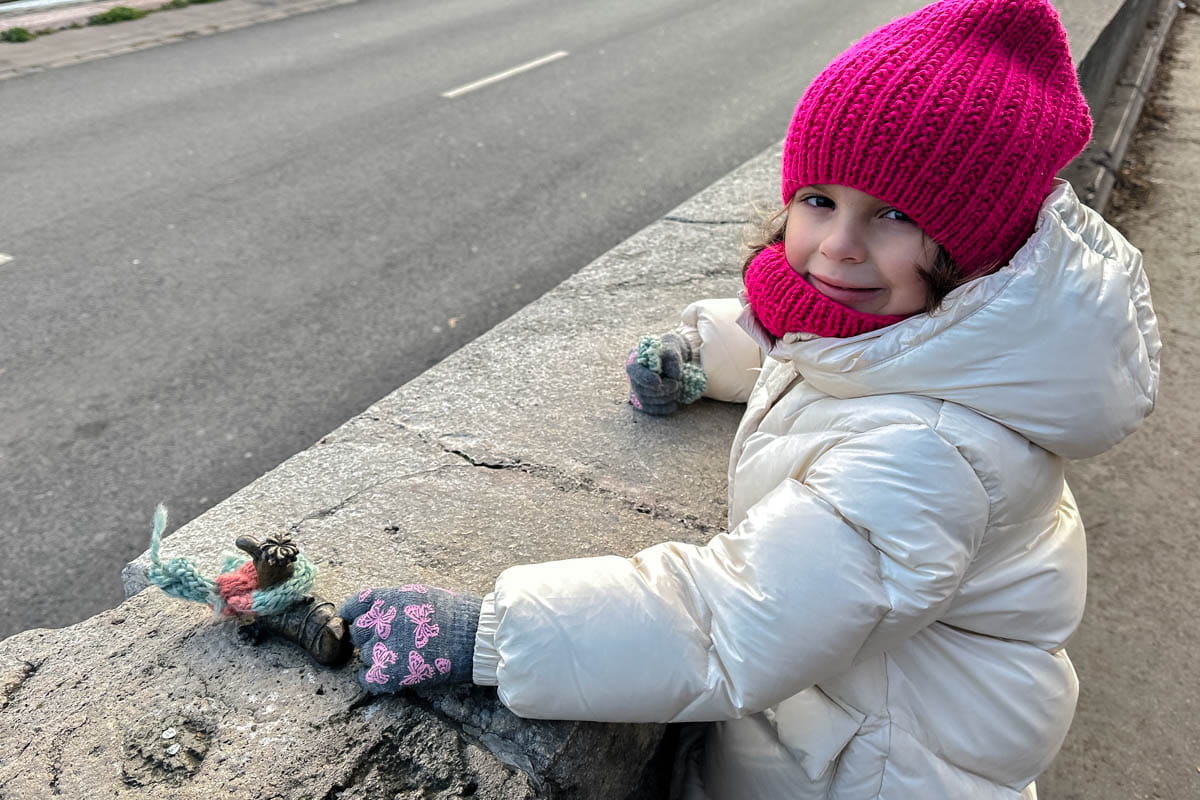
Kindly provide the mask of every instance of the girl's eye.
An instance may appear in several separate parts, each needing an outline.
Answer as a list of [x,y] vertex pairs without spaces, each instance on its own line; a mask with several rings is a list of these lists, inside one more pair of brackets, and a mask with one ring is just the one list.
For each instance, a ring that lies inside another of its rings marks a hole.
[[913,221],[911,217],[896,209],[890,209],[883,214],[885,218],[903,222],[907,222],[912,223]]
[[820,195],[807,195],[800,198],[800,202],[804,203],[815,208],[834,208],[835,204],[830,198]]

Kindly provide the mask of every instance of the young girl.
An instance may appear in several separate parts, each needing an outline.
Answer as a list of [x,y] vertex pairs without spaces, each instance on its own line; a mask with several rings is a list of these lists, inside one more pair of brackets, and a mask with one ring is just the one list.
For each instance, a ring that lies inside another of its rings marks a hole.
[[702,546],[666,542],[627,558],[605,557],[512,567],[483,599],[418,585],[363,590],[342,608],[364,662],[359,680],[372,693],[455,680],[498,686],[500,700],[521,717],[637,722],[712,722],[685,763],[688,798],[949,798],[1035,798],[1033,781],[1053,760],[1073,716],[1078,682],[1063,645],[1081,621],[1086,573],[1083,527],[1063,473],[1068,459],[1095,456],[1127,436],[1154,406],[1160,345],[1140,253],[1053,176],[1086,144],[1091,126],[1060,22],[1048,0],[942,0],[870,33],[817,76],[799,102],[784,144],[781,221],[746,262],[741,300],[703,301],[687,308],[680,331],[642,340],[627,366],[635,408],[663,414],[700,396],[748,403],[729,458],[729,530]]

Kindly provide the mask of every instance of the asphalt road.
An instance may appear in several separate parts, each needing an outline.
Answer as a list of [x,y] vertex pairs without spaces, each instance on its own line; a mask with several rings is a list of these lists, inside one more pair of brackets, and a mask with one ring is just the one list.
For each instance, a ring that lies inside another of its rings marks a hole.
[[[796,98],[811,75],[862,32],[922,2],[620,0],[572,4],[543,0],[363,0],[352,5],[0,82],[0,253],[12,258],[0,266],[0,547],[0,637],[31,627],[67,625],[121,601],[120,568],[147,546],[153,506],[166,501],[177,524],[196,516],[555,285],[614,245],[781,137]],[[566,56],[452,98],[442,94],[562,50]],[[531,364],[529,369],[570,369],[570,365]]]

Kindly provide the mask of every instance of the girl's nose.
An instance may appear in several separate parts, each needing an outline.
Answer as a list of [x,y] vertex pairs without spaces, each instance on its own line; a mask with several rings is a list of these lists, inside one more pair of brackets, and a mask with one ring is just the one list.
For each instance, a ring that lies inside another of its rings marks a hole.
[[819,248],[822,255],[833,262],[854,264],[863,262],[866,258],[866,249],[862,233],[853,222],[843,222],[833,221],[822,240]]

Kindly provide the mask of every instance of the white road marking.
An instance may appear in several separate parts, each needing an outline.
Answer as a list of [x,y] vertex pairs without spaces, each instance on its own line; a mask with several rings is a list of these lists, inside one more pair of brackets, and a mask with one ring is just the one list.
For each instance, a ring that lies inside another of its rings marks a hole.
[[5,264],[13,260],[13,257],[3,253],[0,253],[0,265]]
[[472,91],[544,65],[569,55],[567,51],[559,51],[538,59],[454,89],[442,93],[442,97],[452,99]]

